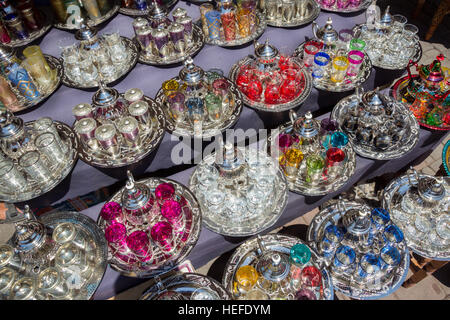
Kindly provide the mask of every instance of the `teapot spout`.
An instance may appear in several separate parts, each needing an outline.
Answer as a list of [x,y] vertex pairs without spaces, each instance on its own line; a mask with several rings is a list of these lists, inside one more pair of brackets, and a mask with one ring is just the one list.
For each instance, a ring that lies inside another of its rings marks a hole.
[[318,38],[317,33],[318,29],[319,29],[318,25],[316,21],[313,21],[312,25],[312,29],[314,37],[317,38]]

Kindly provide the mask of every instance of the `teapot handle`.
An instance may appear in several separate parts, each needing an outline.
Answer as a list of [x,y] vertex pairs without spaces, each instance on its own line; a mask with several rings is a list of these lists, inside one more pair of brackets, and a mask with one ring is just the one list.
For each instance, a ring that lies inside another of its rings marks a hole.
[[360,86],[356,86],[355,90],[355,94],[359,102],[360,101],[361,101],[362,96],[364,92],[364,89]]
[[289,117],[291,121],[291,122],[293,126],[298,117],[296,113],[291,109],[289,112]]
[[314,37],[317,38],[318,25],[316,21],[313,21],[312,24],[312,29]]

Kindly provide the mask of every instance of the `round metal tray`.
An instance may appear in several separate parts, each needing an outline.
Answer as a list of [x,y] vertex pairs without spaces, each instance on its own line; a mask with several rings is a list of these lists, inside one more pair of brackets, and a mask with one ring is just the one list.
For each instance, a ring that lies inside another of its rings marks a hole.
[[[374,280],[370,284],[366,282],[359,284],[350,277],[348,273],[342,274],[331,273],[334,289],[352,298],[365,300],[368,299],[379,299],[392,293],[399,288],[406,278],[409,268],[409,252],[405,240],[398,244],[398,248],[402,256],[399,266],[392,272],[385,276]],[[343,201],[331,205],[321,210],[313,219],[307,231],[307,240],[313,249],[317,250],[317,243],[322,239],[325,227],[331,224],[337,224],[347,210],[361,207],[361,203],[347,201]],[[360,252],[358,248],[354,248],[357,257],[355,263],[359,260],[358,256],[361,256],[365,252]],[[328,260],[327,265],[331,263]]]
[[[433,230],[427,234],[420,232],[415,226],[414,219],[420,212],[415,215],[408,214],[401,209],[401,200],[409,189],[412,184],[417,184],[417,177],[413,174],[406,174],[394,180],[383,190],[382,199],[382,206],[391,213],[391,218],[397,226],[401,228],[405,236],[408,247],[413,251],[423,257],[435,260],[450,260],[450,242],[446,245],[439,245],[433,244],[431,237],[438,237],[435,230],[439,220],[427,214]],[[444,177],[444,181],[446,192],[446,198],[441,201],[450,204],[450,177]],[[450,205],[447,205],[447,212],[444,211],[440,216],[447,215]],[[426,177],[432,177],[424,174],[419,174],[419,178]]]
[[[367,50],[365,51],[369,57],[371,61],[373,66],[384,69],[391,70],[401,70],[406,68],[410,59],[414,62],[418,62],[422,56],[422,47],[419,40],[415,45],[415,51],[414,55],[407,60],[405,60],[403,64],[390,64],[384,61],[384,57],[389,55],[387,53],[381,56],[377,57],[371,57],[371,53]],[[353,28],[353,34],[357,37],[360,33],[361,26],[365,24],[357,25]]]
[[[355,152],[359,155],[366,158],[378,160],[388,160],[400,158],[412,150],[418,142],[419,138],[419,126],[412,112],[404,105],[400,102],[394,100],[397,110],[401,110],[403,114],[407,116],[409,126],[406,127],[410,129],[402,138],[402,139],[385,150],[380,150],[372,145],[371,147],[360,144],[349,134],[349,140],[352,145]],[[339,101],[333,109],[331,116],[331,119],[335,119],[338,123],[341,131],[345,132],[341,126],[342,124],[342,118],[346,113],[349,106],[358,103],[358,100],[355,94],[353,94]]]
[[[96,20],[92,20],[88,17],[86,20],[88,25],[92,27],[98,26],[99,25],[107,21],[117,14],[120,8],[120,5],[118,0],[113,0],[114,4],[114,5],[107,13]],[[56,22],[52,25],[56,28],[69,31],[70,30],[77,30],[80,29],[76,26],[71,26],[66,23]]]
[[[409,81],[409,76],[405,76],[396,81],[392,88],[392,94],[393,98],[401,102],[409,107],[411,105],[407,102],[402,100],[401,95],[401,91],[408,85]],[[434,130],[446,131],[450,130],[450,126],[445,127],[429,125],[416,118],[419,124],[420,125],[427,128]],[[414,78],[419,78],[419,75],[415,74],[411,76]]]
[[450,140],[448,140],[443,149],[442,156],[443,165],[445,170],[447,174],[447,176],[450,176]]
[[[227,129],[232,127],[238,120],[243,108],[243,100],[242,95],[235,84],[230,80],[225,78],[230,85],[229,90],[233,96],[234,106],[228,109],[227,112],[219,123],[214,123],[209,121],[203,126],[201,138],[206,139],[216,136]],[[169,109],[166,105],[166,96],[161,87],[156,96],[155,101],[162,106],[166,117],[166,130],[170,133],[178,136],[191,137],[201,137],[196,135],[195,135],[193,126],[192,126],[187,119],[179,123],[175,122],[169,113]],[[179,76],[172,78],[173,79],[179,81]]]
[[155,284],[146,290],[140,298],[140,300],[158,300],[162,294],[168,291],[176,292],[181,295],[182,295],[185,300],[189,300],[193,292],[198,289],[206,289],[215,293],[220,300],[231,300],[231,295],[219,282],[207,276],[195,273],[180,273],[165,279],[160,283]]
[[343,13],[351,13],[358,12],[364,10],[366,10],[370,5],[372,1],[373,0],[362,0],[362,1],[359,6],[355,7],[348,7],[344,9],[339,9],[335,3],[331,8],[327,8],[327,7],[320,3],[321,4],[317,3],[321,0],[313,0],[320,6],[321,10],[330,12]]
[[[170,179],[162,178],[148,178],[136,182],[142,183],[148,186],[153,194],[157,186],[162,183],[170,183],[174,185],[176,194],[183,197],[186,201],[187,205],[190,209],[191,215],[187,221],[191,221],[190,229],[183,232],[189,231],[185,240],[179,239],[174,253],[168,256],[155,246],[153,246],[153,257],[157,257],[157,262],[153,261],[152,264],[139,268],[131,266],[123,262],[113,255],[110,248],[108,254],[108,261],[111,267],[118,272],[126,276],[140,278],[150,278],[158,276],[172,270],[187,257],[196,244],[200,235],[202,219],[202,213],[199,205],[193,193],[186,187],[180,183]],[[115,193],[109,201],[113,201],[120,204],[122,192],[125,188],[124,186],[122,189]],[[105,226],[105,222],[99,214],[97,223],[104,233]],[[145,229],[145,224],[141,227]]]
[[[258,238],[253,238],[245,242],[238,247],[229,259],[226,265],[222,281],[223,284],[228,291],[233,292],[235,273],[241,266],[250,265],[254,266],[260,253],[260,250],[258,244]],[[268,235],[261,236],[260,239],[268,250],[276,251],[289,256],[291,247],[296,244],[306,244],[305,242],[295,237],[278,234],[266,234]],[[322,300],[333,300],[334,296],[333,284],[329,272],[326,268],[320,268],[321,262],[321,258],[311,247],[311,259],[308,265],[315,265],[322,273],[322,283],[323,295]]]
[[41,91],[41,96],[36,99],[31,101],[21,96],[15,88],[12,88],[13,91],[17,92],[16,96],[18,97],[23,107],[19,110],[13,112],[21,112],[25,110],[33,107],[44,101],[52,95],[58,89],[61,84],[62,79],[64,76],[63,64],[59,59],[49,55],[45,54],[44,56],[47,61],[50,68],[56,70],[56,75],[57,79],[51,88],[49,88],[43,95]]
[[144,99],[149,105],[149,110],[152,121],[152,131],[141,134],[142,147],[137,149],[126,147],[122,145],[119,157],[112,157],[101,151],[100,149],[95,151],[84,144],[78,136],[78,150],[79,158],[84,162],[92,166],[106,168],[115,168],[128,166],[137,162],[144,158],[158,147],[162,140],[163,139],[166,125],[166,120],[163,109],[152,99],[144,95]]
[[[169,65],[179,63],[185,60],[189,57],[193,57],[203,48],[205,41],[205,36],[201,28],[197,25],[193,23],[193,41],[189,43],[184,54],[177,53],[169,57],[162,57],[153,54],[149,55],[144,55],[141,49],[138,61],[141,63],[150,65],[161,66]],[[139,48],[141,44],[138,44],[136,38],[133,38]]]
[[[123,68],[119,75],[114,78],[103,78],[105,84],[109,84],[114,82],[123,77],[131,71],[137,63],[139,55],[139,50],[136,44],[131,40],[125,37],[120,36],[122,40],[128,49],[130,56],[128,62],[123,64]],[[65,73],[61,82],[66,86],[79,89],[94,89],[99,87],[98,81],[94,81],[88,84],[81,84],[69,78],[69,76]]]
[[[207,44],[220,46],[223,47],[233,47],[243,45],[247,43],[251,42],[260,37],[264,32],[266,28],[266,22],[263,14],[259,12],[256,12],[256,19],[257,21],[254,32],[250,35],[246,37],[242,38],[239,36],[239,32],[236,32],[237,39],[230,41],[226,41],[223,35],[223,30],[221,29],[220,39],[211,39],[206,34],[205,41]],[[202,28],[202,22],[199,18],[194,24]]]
[[32,31],[34,32],[29,32],[29,37],[25,39],[11,39],[11,43],[2,43],[3,46],[8,47],[12,47],[16,48],[28,45],[30,43],[44,36],[52,27],[52,18],[49,14],[42,10],[38,10],[43,18],[43,26],[38,30]]
[[[312,185],[304,180],[305,172],[306,169],[304,165],[299,168],[298,178],[294,181],[287,180],[289,191],[308,196],[319,196],[328,194],[338,190],[347,183],[347,182],[354,173],[356,168],[356,155],[350,143],[348,143],[343,149],[346,155],[347,161],[343,172],[330,183],[325,180],[323,180],[316,185]],[[265,150],[268,150],[269,154],[272,153],[270,149],[273,142],[275,147],[279,134],[291,134],[293,128],[292,123],[289,122],[281,126],[273,133],[269,136],[266,142]]]
[[278,20],[268,20],[266,16],[266,19],[267,25],[274,27],[282,27],[286,28],[293,27],[298,27],[303,25],[308,24],[315,20],[319,15],[321,10],[320,11],[320,6],[313,0],[309,0],[307,6],[308,4],[308,10],[309,14],[305,17],[301,17],[291,20],[293,21],[287,22],[283,21],[282,19]]
[[85,215],[78,212],[52,212],[50,213],[46,213],[39,217],[40,221],[51,228],[55,228],[58,224],[68,222],[75,224],[83,233],[91,238],[91,243],[95,244],[95,256],[92,260],[95,269],[88,282],[83,285],[80,289],[76,290],[77,294],[69,298],[76,300],[89,300],[94,294],[101,282],[107,267],[107,244],[104,235],[92,219]]
[[[236,222],[228,217],[218,214],[210,210],[204,200],[198,196],[198,173],[197,168],[202,165],[210,165],[214,163],[217,155],[214,153],[203,158],[192,174],[189,181],[189,187],[196,195],[202,209],[204,226],[214,232],[225,236],[236,237],[242,237],[254,235],[274,225],[283,212],[287,204],[288,194],[288,187],[283,173],[279,167],[277,173],[274,183],[276,187],[273,203],[271,207],[266,207],[263,214],[255,215],[243,221]],[[263,152],[248,148],[239,150],[245,155],[247,161],[250,153],[269,159],[272,159]],[[227,197],[223,202],[227,202]]]
[[[300,94],[293,100],[286,103],[270,105],[260,102],[256,102],[251,100],[244,94],[242,94],[245,105],[257,110],[269,112],[280,112],[289,110],[300,106],[309,96],[311,92],[313,84],[312,76],[305,70],[307,69],[302,68],[302,73],[305,79],[305,86]],[[253,61],[251,57],[247,56],[236,63],[231,68],[229,75],[230,81],[236,82],[239,72],[242,66],[249,63],[249,62]],[[300,62],[295,63],[301,68]]]
[[[348,78],[341,83],[337,83],[333,82],[330,78],[323,79],[317,79],[313,78],[313,84],[316,89],[334,92],[343,92],[352,90],[364,83],[369,77],[371,73],[372,65],[371,61],[367,54],[365,54],[363,62],[358,74],[358,76],[350,81]],[[295,49],[293,56],[299,57],[299,59],[303,59],[303,50],[305,43],[305,41]]]
[[[56,165],[52,164],[50,168],[52,175],[47,182],[43,185],[35,181],[27,179],[28,182],[26,190],[19,190],[13,194],[7,194],[2,190],[0,190],[0,201],[9,202],[13,203],[27,201],[40,196],[48,192],[54,188],[65,179],[67,175],[71,172],[77,161],[77,153],[78,143],[74,131],[67,125],[61,122],[53,121],[62,140],[67,144],[68,150],[66,162]],[[26,129],[32,131],[34,121],[25,123]]]

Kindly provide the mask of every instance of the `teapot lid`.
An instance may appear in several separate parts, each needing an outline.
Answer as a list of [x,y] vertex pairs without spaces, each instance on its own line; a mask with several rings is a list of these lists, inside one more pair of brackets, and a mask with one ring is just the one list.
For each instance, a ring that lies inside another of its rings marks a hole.
[[80,41],[89,41],[93,39],[97,36],[97,29],[89,25],[82,20],[80,25],[80,29],[75,33],[75,38]]
[[312,113],[309,110],[305,115],[305,117],[301,119],[297,120],[297,122],[293,125],[297,128],[293,128],[299,136],[306,138],[311,138],[319,134],[320,129],[320,125],[317,121],[313,119]]
[[288,276],[290,270],[290,266],[288,258],[284,255],[278,252],[274,251],[266,251],[263,255],[259,260],[257,264],[257,270],[265,279],[276,282],[282,281],[284,279]]
[[167,12],[164,7],[160,6],[158,3],[158,1],[153,1],[153,6],[149,12],[148,17],[150,19],[155,20],[159,20],[163,19],[167,17]]
[[421,78],[421,79],[435,83],[440,83],[445,78],[441,67],[441,63],[444,59],[444,55],[440,53],[436,58],[430,65],[423,65],[419,67],[419,74]]
[[198,66],[193,63],[193,59],[189,56],[184,63],[184,66],[179,73],[179,76],[181,80],[182,80],[189,85],[195,85],[199,83],[200,83],[204,76],[204,70]]
[[380,24],[384,26],[388,26],[392,24],[392,15],[390,13],[390,6],[388,5],[383,15],[380,19]]
[[419,179],[418,184],[418,191],[420,196],[425,200],[431,202],[437,202],[442,200],[446,195],[446,191],[443,182],[442,178],[428,177],[426,176]]
[[226,143],[224,147],[223,146],[222,161],[216,158],[216,164],[219,171],[220,176],[227,177],[229,176],[228,172],[237,172],[239,167],[243,166],[244,164],[243,160],[243,156],[240,150],[232,145],[231,143]]
[[372,91],[369,91],[363,94],[361,99],[364,106],[372,113],[377,114],[383,109],[385,109],[386,105],[386,102],[384,96],[379,93],[378,88]]
[[342,219],[343,224],[349,233],[358,236],[366,234],[370,231],[371,223],[370,216],[370,212],[368,208],[364,207],[360,209],[351,209],[347,211],[344,215]]
[[27,205],[24,211],[25,221],[16,224],[16,229],[13,238],[14,247],[20,252],[28,252],[40,247],[45,240],[46,236],[46,228],[41,222],[37,221],[35,217],[31,211]]
[[5,108],[1,108],[0,111],[0,139],[10,137],[14,135],[18,132],[24,127],[24,123],[22,119],[13,115],[12,112]]
[[313,24],[313,31],[316,30],[314,33],[317,38],[322,40],[327,43],[333,42],[337,41],[339,37],[337,32],[334,28],[332,24],[332,19],[333,18],[329,17],[326,22],[325,26],[324,27],[317,30],[317,24]]
[[110,105],[116,102],[119,97],[119,93],[116,89],[107,87],[107,85],[102,81],[100,81],[100,87],[98,91],[94,94],[92,100],[94,105],[99,106],[101,107]]
[[265,43],[261,44],[256,41],[254,42],[255,52],[256,57],[260,59],[267,60],[272,60],[276,57],[277,57],[279,53],[278,49],[274,46],[270,44],[268,39],[266,39]]
[[145,208],[150,198],[150,189],[144,184],[135,182],[133,177],[130,171],[127,171],[128,179],[124,190],[122,194],[122,204],[123,208],[131,211],[140,209]]

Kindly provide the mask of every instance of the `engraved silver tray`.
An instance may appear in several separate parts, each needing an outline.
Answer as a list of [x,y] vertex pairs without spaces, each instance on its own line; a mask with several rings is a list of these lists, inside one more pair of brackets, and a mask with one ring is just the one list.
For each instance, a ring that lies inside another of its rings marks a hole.
[[58,89],[61,84],[62,79],[64,76],[63,64],[59,59],[49,55],[45,54],[44,56],[46,59],[50,68],[56,70],[56,80],[54,84],[49,89],[44,92],[40,89],[41,96],[36,99],[31,101],[23,97],[19,93],[16,88],[12,87],[12,90],[15,92],[23,107],[18,110],[13,111],[16,112],[20,112],[33,107],[44,101],[52,95]]
[[[232,127],[238,120],[243,108],[243,99],[241,93],[233,82],[225,78],[230,85],[229,91],[233,97],[232,102],[220,121],[216,123],[209,121],[205,121],[202,128],[201,136],[194,133],[194,129],[189,120],[185,119],[179,123],[175,122],[169,112],[169,108],[166,103],[166,96],[161,87],[157,94],[155,100],[158,103],[163,107],[166,118],[166,130],[170,133],[178,136],[191,137],[200,137],[203,139],[207,139],[216,136],[227,129]],[[173,79],[179,81],[179,76],[172,78]]]
[[14,48],[25,46],[30,43],[42,37],[43,36],[51,29],[52,25],[51,16],[43,10],[39,10],[40,13],[43,18],[43,26],[38,30],[32,31],[34,32],[29,32],[29,37],[25,39],[11,39],[10,43],[2,43],[3,46],[8,47],[16,47]]
[[[226,41],[223,35],[223,28],[221,28],[220,39],[211,39],[207,34],[205,37],[205,41],[207,44],[220,46],[223,47],[231,47],[243,45],[252,41],[259,38],[264,32],[266,28],[266,22],[263,14],[257,11],[256,14],[256,24],[253,31],[251,35],[242,38],[239,34],[239,31],[236,32],[236,39],[231,41]],[[194,23],[201,28],[202,24],[201,18]]]
[[[248,240],[239,246],[232,255],[227,262],[222,280],[223,284],[227,290],[234,293],[234,280],[236,271],[242,266],[249,265],[255,266],[258,257],[261,253],[257,242],[258,238],[255,238]],[[268,235],[258,236],[266,248],[271,251],[276,251],[282,254],[289,256],[291,247],[296,244],[307,244],[299,238],[280,234],[266,234]],[[329,271],[325,268],[321,268],[321,257],[310,246],[311,252],[311,260],[306,264],[316,266],[322,273],[321,300],[333,300],[334,296],[334,292],[332,280]],[[289,293],[288,299],[294,299],[293,293]]]
[[[269,105],[262,102],[256,102],[251,100],[244,94],[242,94],[245,105],[257,110],[269,112],[279,112],[286,111],[299,106],[308,98],[311,92],[313,84],[312,76],[302,67],[302,73],[305,79],[305,86],[300,94],[294,99],[286,103]],[[236,63],[232,66],[229,75],[230,81],[236,82],[239,72],[242,66],[254,61],[249,55]],[[299,61],[294,62],[301,68],[301,65]]]
[[[125,37],[121,36],[122,41],[128,50],[129,56],[128,60],[123,62],[120,72],[116,76],[112,78],[108,78],[102,77],[102,78],[106,85],[112,83],[128,74],[134,67],[138,61],[139,54],[139,50],[136,44],[131,40]],[[61,82],[66,86],[79,89],[94,89],[99,87],[99,81],[93,81],[87,84],[82,84],[74,80],[70,79],[70,76],[66,73],[65,73]]]
[[[364,83],[369,77],[371,73],[372,65],[371,61],[367,54],[365,54],[364,59],[358,74],[355,78],[350,79],[346,77],[344,81],[340,83],[335,83],[327,76],[323,78],[319,79],[313,78],[313,86],[317,89],[334,92],[343,92],[352,90]],[[299,57],[299,59],[303,59],[303,50],[305,42],[304,42],[295,49],[293,56]]]
[[[209,208],[205,199],[200,193],[198,175],[198,168],[202,165],[212,165],[215,161],[216,154],[214,153],[203,158],[192,174],[189,181],[189,187],[196,196],[202,209],[204,226],[214,232],[225,236],[238,237],[250,236],[258,233],[274,225],[283,212],[287,204],[288,194],[288,187],[283,173],[276,163],[276,170],[277,170],[274,182],[274,186],[275,192],[273,202],[268,206],[266,205],[262,214],[252,213],[243,220],[237,221],[225,215],[212,211]],[[250,155],[273,161],[268,155],[261,151],[249,148],[245,149],[239,148],[247,162]],[[225,196],[224,203],[230,200]],[[219,176],[219,184],[221,179]],[[243,190],[244,194],[247,191]],[[244,214],[242,211],[240,214]]]
[[[414,62],[418,62],[422,56],[422,47],[419,40],[415,44],[415,51],[413,55],[408,59],[404,59],[402,63],[391,63],[385,60],[384,57],[389,56],[389,53],[387,52],[380,56],[376,56],[368,47],[370,46],[370,43],[367,43],[367,40],[363,40],[366,41],[366,47],[365,51],[369,57],[371,61],[373,66],[389,70],[398,70],[405,69],[407,66],[410,59]],[[353,29],[353,34],[358,37],[361,31],[361,27],[365,24],[356,25]]]
[[[93,20],[88,17],[86,20],[87,24],[92,27],[97,26],[107,21],[113,17],[119,10],[120,8],[120,4],[118,0],[111,1],[115,3],[113,7],[104,15],[99,18],[100,19]],[[64,30],[77,30],[78,28],[76,25],[72,26],[66,23],[56,22],[52,25],[56,28]]]
[[[190,222],[190,228],[185,228],[183,236],[179,234],[176,239],[177,245],[175,250],[171,255],[167,255],[155,245],[153,245],[153,257],[155,258],[151,264],[142,263],[134,266],[121,261],[114,254],[110,247],[108,251],[108,261],[111,267],[118,272],[126,276],[140,278],[150,278],[155,277],[170,271],[175,268],[187,257],[196,244],[200,235],[202,219],[202,213],[197,200],[194,195],[187,187],[176,181],[164,178],[148,178],[136,182],[142,183],[148,186],[153,194],[157,186],[162,183],[172,183],[175,187],[175,194],[184,197],[190,213],[189,215],[184,211],[186,222]],[[113,201],[121,204],[121,199],[122,191],[126,188],[124,187],[115,193],[109,201]],[[105,222],[99,214],[97,223],[104,233],[105,227]],[[142,230],[145,230],[148,226],[142,224]],[[161,216],[160,220],[164,219]]]
[[295,19],[293,19],[289,22],[283,21],[282,17],[281,19],[270,20],[266,18],[267,25],[275,27],[298,27],[303,25],[308,24],[315,20],[319,15],[321,10],[320,11],[320,6],[314,1],[316,0],[309,0],[307,6],[308,6],[307,10],[309,14],[304,17],[299,17]]
[[[197,25],[193,23],[193,28],[192,33],[193,41],[188,42],[186,50],[184,54],[176,53],[168,57],[160,57],[159,55],[149,54],[144,54],[142,50],[140,52],[138,61],[144,64],[160,66],[169,65],[179,63],[183,61],[189,57],[193,57],[203,48],[205,41],[205,36],[201,28]],[[136,38],[133,38],[139,48],[141,44],[138,44]]]
[[[44,185],[29,178],[27,180],[28,184],[26,190],[18,190],[14,193],[5,193],[5,191],[0,189],[0,201],[9,202],[13,203],[26,201],[40,196],[48,192],[54,188],[65,179],[67,175],[71,172],[77,161],[77,153],[78,143],[74,131],[67,125],[61,122],[53,121],[63,142],[67,145],[68,150],[67,155],[66,162],[56,165],[52,163],[49,168],[52,175]],[[31,132],[35,121],[25,123],[26,128]],[[18,166],[17,160],[15,163]]]
[[[410,214],[402,210],[401,202],[404,196],[411,186],[418,183],[415,174],[408,174],[401,176],[394,180],[383,190],[382,199],[382,206],[391,213],[391,219],[401,228],[404,233],[407,244],[410,249],[423,257],[435,260],[450,260],[450,241],[434,242],[435,239],[441,240],[435,229],[441,224],[449,223],[442,220],[444,217],[450,218],[450,177],[443,177],[446,191],[446,196],[442,201],[442,205],[439,207],[441,211],[440,214],[434,215],[429,212],[418,212],[415,214]],[[426,234],[420,231],[415,225],[415,216],[421,216],[429,221],[432,231]],[[426,177],[432,177],[425,174],[419,174],[419,178]]]
[[[296,180],[294,181],[287,180],[289,191],[308,196],[319,196],[328,194],[338,190],[347,183],[347,182],[354,173],[356,168],[356,155],[350,143],[348,143],[343,149],[346,155],[346,164],[343,172],[330,183],[325,179],[316,184],[312,185],[304,180],[306,173],[306,161],[303,160]],[[291,134],[293,129],[291,121],[281,126],[271,133],[266,142],[266,150],[268,150],[269,154],[272,147],[277,147],[278,136],[281,134]]]
[[342,127],[343,116],[347,113],[348,107],[359,102],[355,94],[353,94],[339,101],[333,109],[331,116],[331,119],[335,119],[338,123],[341,131],[345,132],[347,134],[355,152],[359,155],[370,159],[381,160],[388,160],[400,158],[412,150],[418,142],[419,138],[419,126],[416,119],[411,111],[403,104],[391,98],[386,97],[395,105],[396,110],[407,116],[409,126],[407,126],[407,133],[403,136],[401,140],[396,143],[391,145],[388,149],[384,150],[377,149],[374,145],[368,146],[359,143],[352,134],[347,133]]
[[[396,245],[401,255],[401,260],[398,266],[388,273],[384,272],[379,276],[374,279],[368,279],[362,282],[357,282],[354,278],[354,274],[348,272],[342,273],[336,273],[332,264],[333,252],[330,258],[322,257],[329,267],[334,287],[338,291],[352,298],[365,300],[368,299],[379,299],[392,293],[398,289],[405,280],[409,269],[409,251],[404,239]],[[336,225],[341,222],[343,215],[350,209],[357,209],[363,207],[360,203],[348,201],[341,201],[321,210],[313,219],[308,229],[307,236],[307,241],[314,250],[318,250],[318,245],[323,237],[324,231],[327,226],[332,224]],[[344,243],[355,250],[356,256],[355,264],[357,264],[360,258],[365,252],[361,252],[358,247],[351,246],[356,242]],[[375,238],[374,245],[371,249],[374,254],[379,254],[378,242]],[[392,224],[391,220],[388,224]]]
[[183,300],[189,300],[193,292],[198,289],[206,289],[217,295],[217,300],[231,300],[231,295],[219,282],[207,276],[195,273],[180,273],[173,276],[171,276],[155,284],[146,290],[140,298],[139,300],[160,300],[163,295],[168,292],[175,292],[183,297]]
[[158,147],[164,136],[165,128],[167,122],[162,108],[152,99],[144,95],[144,99],[149,105],[149,110],[152,121],[152,127],[151,131],[144,132],[140,133],[141,139],[141,148],[134,148],[128,147],[123,143],[121,143],[122,139],[120,134],[117,135],[120,145],[120,153],[118,157],[113,157],[101,150],[101,148],[94,150],[82,142],[76,133],[78,141],[78,154],[80,159],[84,162],[92,166],[106,168],[115,168],[127,166],[137,162],[144,158]]
[[326,11],[340,13],[352,13],[360,11],[367,9],[370,5],[372,1],[373,0],[362,0],[359,6],[353,7],[348,7],[344,9],[339,9],[335,3],[332,7],[327,7],[320,3],[319,4],[320,0],[313,0],[320,6],[321,10]]
[[75,300],[89,300],[94,294],[101,282],[107,267],[107,244],[103,233],[96,224],[94,220],[83,214],[78,212],[49,212],[39,217],[40,221],[51,228],[55,228],[58,224],[68,222],[75,224],[78,230],[84,233],[88,237],[90,238],[90,244],[95,246],[95,255],[91,255],[89,260],[95,268],[88,282],[84,283],[80,289],[74,290],[74,294],[69,298]]

